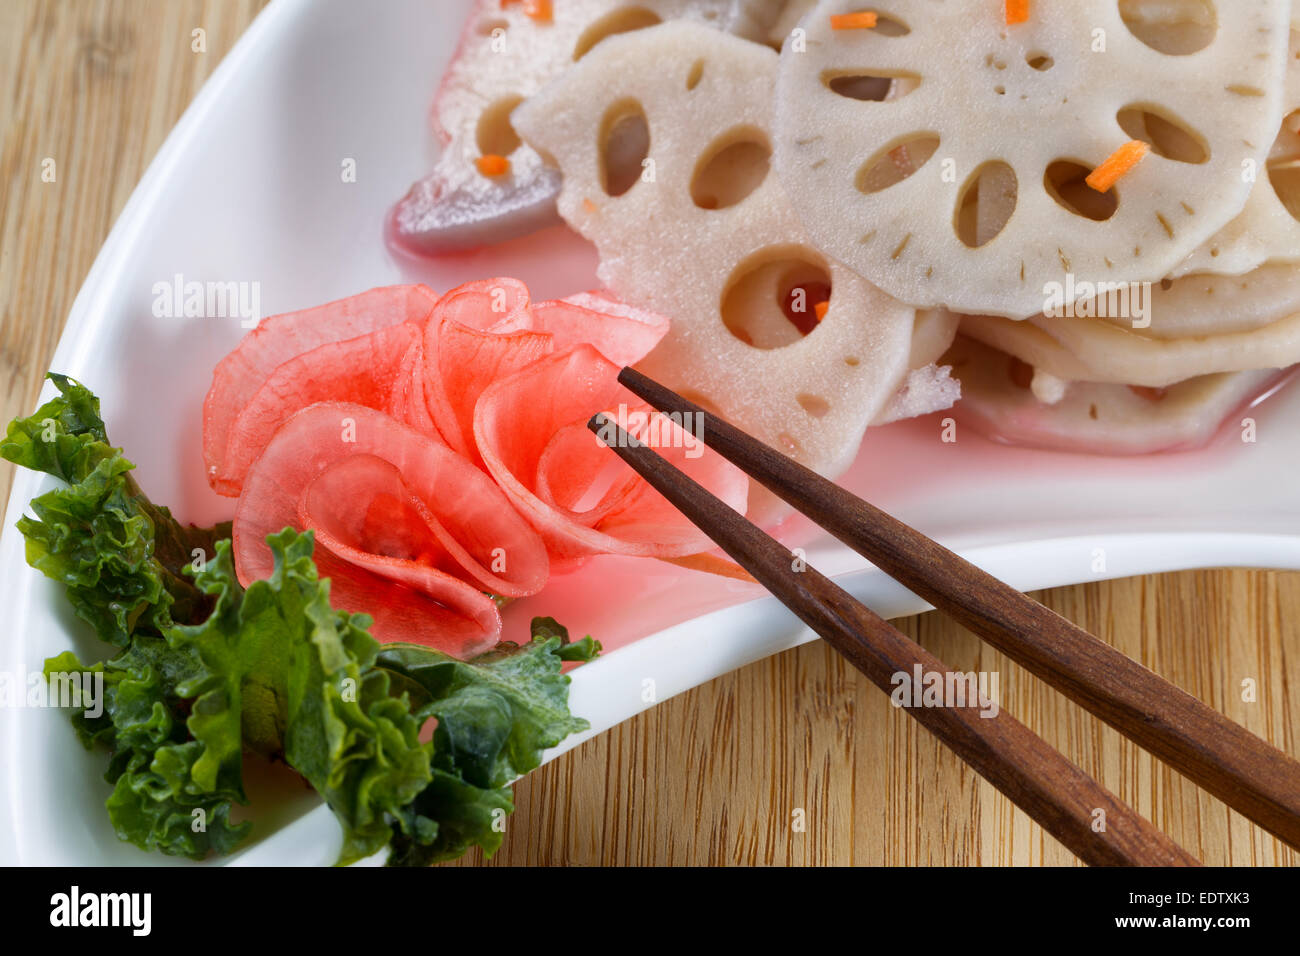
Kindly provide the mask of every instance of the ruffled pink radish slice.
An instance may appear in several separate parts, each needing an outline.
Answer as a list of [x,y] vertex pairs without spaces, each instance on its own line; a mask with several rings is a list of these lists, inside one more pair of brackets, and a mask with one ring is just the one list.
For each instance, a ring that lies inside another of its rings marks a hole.
[[462,455],[477,461],[478,455],[473,439],[473,418],[475,405],[483,391],[496,380],[511,375],[552,351],[552,337],[544,333],[525,331],[498,333],[469,328],[456,321],[435,321],[426,326],[424,340],[425,389],[429,412],[439,432],[448,445]]
[[[566,484],[558,470],[563,465],[553,453],[547,460],[546,484],[550,502],[539,496],[539,469],[556,433],[568,426],[584,423],[596,412],[641,406],[617,381],[617,368],[589,345],[581,345],[565,353],[550,356],[489,387],[478,400],[474,436],[487,468],[514,504],[543,535],[553,559],[567,561],[601,553],[680,558],[712,547],[708,538],[649,487],[621,492],[619,506],[608,509],[592,527],[577,520],[551,502],[581,502],[581,487]],[[698,481],[743,514],[747,503],[748,481],[742,473],[713,453],[703,449],[698,458],[678,458]],[[574,482],[592,475],[591,463],[584,457]]]
[[[484,473],[434,439],[421,434],[381,412],[353,403],[319,402],[297,413],[277,434],[252,469],[236,513],[236,535],[251,521],[278,529],[297,520],[305,487],[342,460],[360,456],[369,460],[340,472],[357,486],[339,506],[364,516],[370,497],[381,494],[411,507],[424,521],[430,555],[449,554],[455,564],[440,564],[444,569],[459,568],[461,576],[488,591],[507,596],[531,594],[543,587],[547,574],[546,555],[537,536],[511,508],[502,493]],[[342,489],[342,478],[336,477],[327,488]],[[338,536],[340,524],[326,528]],[[236,543],[237,560],[243,552]]]
[[321,537],[317,564],[333,581],[333,603],[346,610],[373,614],[377,639],[480,648],[497,640],[500,622],[483,591],[516,597],[537,592],[546,582],[549,568],[544,543],[487,475],[436,441],[377,411],[350,403],[325,402],[303,409],[279,430],[249,474],[236,511],[233,536],[237,572],[244,584],[270,573],[273,560],[264,538],[287,525],[315,528]]
[[592,344],[608,361],[620,366],[634,364],[647,355],[667,333],[669,328],[669,318],[650,311],[629,306],[611,295],[601,292],[585,292],[559,300],[540,303],[534,309],[535,327],[555,336],[555,352],[562,352],[580,343]]
[[332,342],[347,340],[407,321],[422,322],[431,314],[438,298],[423,284],[379,288],[317,307],[267,318],[241,340],[239,346],[217,364],[203,410],[203,443],[205,463],[210,481],[223,470],[230,430],[240,412],[279,366],[302,353]]
[[443,295],[423,331],[424,391],[431,419],[449,446],[468,457],[477,458],[472,439],[472,413],[479,393],[496,377],[508,374],[550,350],[549,339],[529,333],[536,323],[528,287],[517,279],[502,277],[467,282]]
[[[648,411],[643,425],[627,428],[634,436],[652,446],[660,456],[743,514],[748,506],[748,478],[738,469],[704,446],[695,434],[687,432],[664,415]],[[645,481],[638,479],[627,496],[600,524],[605,533],[630,542],[639,542],[646,547],[667,546],[679,554],[690,554],[713,546],[713,542],[700,534],[669,501]],[[635,423],[635,408],[631,414]]]
[[320,573],[331,578],[331,600],[335,607],[360,609],[375,618],[374,632],[386,641],[401,640],[433,645],[462,657],[483,652],[500,637],[500,612],[490,596],[454,574],[461,568],[436,534],[441,530],[427,508],[407,490],[392,464],[370,455],[352,455],[326,467],[304,490],[299,502],[298,525],[315,532],[318,547],[316,556]]
[[1029,447],[1105,455],[1131,455],[1196,449],[1208,443],[1238,412],[1275,390],[1290,374],[1273,369],[1203,375],[1159,389],[1093,382],[1071,382],[1063,397],[1051,405],[1038,401],[1030,385],[1031,369],[1016,358],[960,335],[947,355],[961,381],[962,398],[953,411],[960,426],[968,426],[998,442]]
[[538,461],[536,491],[537,497],[575,522],[587,527],[595,526],[626,501],[639,479],[636,473],[618,457],[610,454],[602,442],[592,441],[593,436],[585,420],[560,427],[546,445]]
[[[537,496],[578,524],[633,543],[671,546],[696,546],[699,531],[682,521],[679,511],[616,456],[610,455],[602,442],[595,442],[585,419],[560,429],[544,449],[538,463]],[[622,413],[619,424],[634,438],[654,448],[656,452],[689,477],[704,485],[720,480],[744,502],[748,484],[742,475],[733,475],[719,468],[719,459],[711,453],[706,458],[703,444],[668,418],[644,404],[614,410]],[[739,478],[733,487],[731,478]]]
[[422,334],[409,345],[401,361],[397,374],[397,379],[385,409],[391,416],[426,435],[441,437],[427,407]]
[[452,289],[439,299],[433,314],[438,320],[455,322],[472,329],[500,332],[518,331],[532,329],[534,324],[530,292],[525,284],[514,278],[500,277],[473,281]]
[[403,361],[410,346],[420,338],[420,329],[413,323],[402,323],[345,341],[326,344],[299,355],[278,366],[239,413],[231,427],[222,466],[215,475],[209,475],[210,483],[219,493],[234,497],[240,494],[247,471],[278,429],[295,413],[312,404],[346,397],[350,401],[376,410],[388,407],[395,388],[399,387]]
[[492,599],[468,586],[445,587],[437,598],[384,576],[363,569],[339,554],[348,550],[317,532],[316,564],[321,578],[330,580],[330,603],[335,608],[369,615],[372,619],[371,634],[383,643],[411,643],[434,647],[461,659],[468,659],[491,649],[501,638],[500,613]]
[[668,318],[652,312],[627,306],[608,293],[592,292],[532,305],[527,288],[515,279],[497,278],[468,283],[444,295],[424,329],[425,396],[432,419],[449,446],[477,460],[472,431],[474,406],[483,389],[494,381],[518,371],[541,356],[584,343],[590,344],[617,365],[632,364],[645,356],[667,334]]
[[[544,552],[519,518],[500,514],[500,494],[481,494],[489,486],[479,470],[470,468],[439,445],[422,445],[415,454],[405,454],[402,466],[372,454],[352,454],[328,466],[308,484],[299,500],[298,517],[308,527],[325,531],[339,541],[367,554],[365,566],[372,570],[390,567],[386,575],[415,587],[429,570],[452,576],[482,592],[517,598],[538,592],[545,584],[548,569]],[[522,538],[525,547],[506,548],[506,543]]]

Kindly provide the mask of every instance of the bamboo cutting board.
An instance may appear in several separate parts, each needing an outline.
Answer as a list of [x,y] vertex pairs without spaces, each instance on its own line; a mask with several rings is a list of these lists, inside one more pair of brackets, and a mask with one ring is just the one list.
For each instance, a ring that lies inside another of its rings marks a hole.
[[[1073,857],[818,642],[747,667],[657,706],[548,765],[516,785],[517,810],[493,864],[929,864],[1073,864]],[[8,0],[0,5],[0,108],[3,112],[0,189],[0,414],[4,421],[31,409],[73,299],[107,233],[156,150],[202,83],[263,4],[261,0],[64,0]],[[1221,570],[1154,576],[1057,589],[1039,596],[1045,603],[1285,750],[1300,756],[1300,573]],[[896,623],[957,670],[1000,671],[1003,705],[1208,864],[1264,865],[1300,863],[1300,857],[949,622],[930,613]],[[7,498],[13,468],[0,462],[0,500]],[[42,162],[56,161],[57,182],[41,182]],[[191,50],[194,29],[205,30],[206,53]],[[1245,680],[1256,682],[1255,700],[1242,700]]]

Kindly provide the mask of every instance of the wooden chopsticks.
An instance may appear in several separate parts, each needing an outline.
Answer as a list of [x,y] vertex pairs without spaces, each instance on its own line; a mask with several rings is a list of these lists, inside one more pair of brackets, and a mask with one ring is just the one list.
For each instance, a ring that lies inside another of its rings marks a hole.
[[[703,441],[920,596],[1227,803],[1293,846],[1300,847],[1300,764],[1080,628],[890,516],[634,370],[624,368],[619,381],[660,411],[701,416]],[[1196,861],[1008,715],[982,719],[973,708],[911,708],[915,717],[1084,860],[1091,863],[1190,863]],[[647,447],[618,430],[614,450],[805,622],[888,693],[894,673],[946,669],[938,661],[814,570],[792,571],[789,551],[680,473]],[[597,415],[590,425],[606,436],[613,425]],[[1105,810],[1105,832],[1095,832],[1096,809]]]

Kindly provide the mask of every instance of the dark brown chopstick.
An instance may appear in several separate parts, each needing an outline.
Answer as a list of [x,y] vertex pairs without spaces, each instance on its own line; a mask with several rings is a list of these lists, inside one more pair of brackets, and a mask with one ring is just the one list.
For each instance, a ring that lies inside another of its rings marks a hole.
[[1094,636],[898,520],[634,370],[625,368],[618,379],[631,391],[661,411],[702,415],[704,442],[922,598],[1229,805],[1292,846],[1300,849],[1300,763]]
[[[1004,710],[984,717],[980,701],[968,701],[965,706],[913,707],[910,714],[1080,858],[1091,865],[1197,865],[1198,861]],[[600,414],[589,423],[592,430],[606,437],[613,428],[612,448],[698,527],[885,693],[892,693],[896,673],[913,674],[917,665],[927,674],[950,672],[944,664],[811,567],[794,571],[789,550]],[[1105,828],[1097,832],[1098,811],[1104,811]]]

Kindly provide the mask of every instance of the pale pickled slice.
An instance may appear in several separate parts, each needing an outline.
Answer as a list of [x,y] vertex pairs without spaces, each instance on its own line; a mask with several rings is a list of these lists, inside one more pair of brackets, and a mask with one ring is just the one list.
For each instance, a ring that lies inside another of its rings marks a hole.
[[962,383],[962,399],[953,411],[959,426],[968,425],[993,440],[1015,445],[1103,455],[1130,455],[1194,449],[1207,443],[1236,415],[1286,377],[1275,370],[1260,370],[1199,376],[1158,390],[1111,383],[1071,382],[1060,400],[1047,405],[1036,398],[1023,367],[1017,368],[1018,359],[961,335],[945,357]]
[[[553,0],[549,19],[530,16],[528,3],[479,0],[467,21],[456,56],[445,73],[435,101],[432,119],[442,149],[432,174],[413,185],[391,214],[394,239],[404,248],[424,255],[482,246],[519,236],[558,221],[554,203],[560,186],[558,174],[521,141],[510,121],[516,105],[588,54],[604,38],[681,17],[758,39],[764,37],[780,6],[780,0]],[[476,163],[484,155],[504,156],[510,165],[505,175],[485,176]]]
[[[600,276],[624,301],[671,316],[669,334],[639,367],[824,475],[837,475],[852,461],[868,423],[882,410],[908,374],[914,312],[814,249],[774,175],[769,175],[770,116],[777,57],[773,50],[680,21],[607,41],[570,72],[528,101],[516,114],[516,125],[528,143],[556,159],[564,177],[558,209],[571,225],[596,244],[601,257]],[[630,115],[645,123],[650,145],[644,160],[629,171],[612,168],[605,142],[608,132]]]
[[[1263,165],[1280,123],[1290,4],[1276,0],[1243,3],[1209,0],[1176,5],[1209,12],[1209,23],[1155,16],[1150,4],[1095,0],[1033,3],[1028,23],[1006,25],[1001,4],[890,0],[868,6],[880,17],[876,29],[832,29],[830,16],[864,9],[860,0],[822,0],[799,24],[806,35],[785,42],[778,85],[774,163],[795,209],[818,247],[899,299],[914,305],[1020,318],[1040,312],[1050,285],[1070,275],[1089,281],[1158,281],[1242,210],[1252,185],[1242,177],[1243,162]],[[1121,124],[1135,113],[1165,127],[1161,143],[1105,195],[1083,184],[1085,176],[1134,135]],[[911,91],[902,96],[863,95],[868,79],[905,81]]]
[[1264,167],[1243,170],[1254,182],[1244,210],[1174,270],[1173,276],[1203,273],[1238,275],[1248,272],[1265,263],[1300,261],[1300,30],[1292,23],[1282,121]]
[[1014,355],[1038,369],[1064,379],[1161,387],[1204,374],[1282,367],[1300,363],[1300,266],[1280,264],[1263,266],[1243,276],[1193,275],[1156,284],[1149,289],[1149,328],[1133,328],[1134,315],[1109,315],[1105,318],[1071,316],[1037,317],[1024,322],[989,316],[964,316],[961,321],[962,333]]

